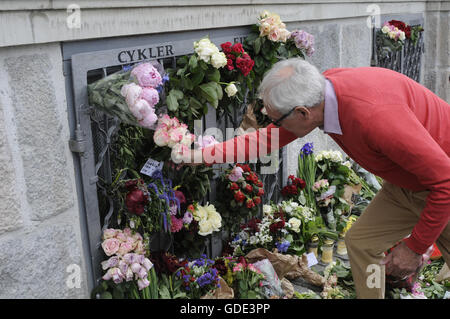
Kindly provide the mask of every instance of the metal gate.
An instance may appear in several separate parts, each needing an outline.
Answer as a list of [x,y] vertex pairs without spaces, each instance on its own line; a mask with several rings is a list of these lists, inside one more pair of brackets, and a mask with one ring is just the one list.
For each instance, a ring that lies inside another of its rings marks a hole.
[[[383,42],[381,36],[378,32],[381,29],[373,28],[372,39],[372,55],[371,66],[381,67],[390,69],[406,75],[417,82],[420,82],[422,55],[424,51],[424,41],[423,32],[420,32],[417,42],[415,44],[410,40],[406,40],[400,51],[393,51],[388,48],[383,46]],[[415,18],[410,25],[413,26],[421,24],[423,25],[423,18]],[[394,19],[402,20],[402,18],[397,16],[395,17],[384,17],[384,21],[388,21]]]
[[[166,67],[175,67],[175,60],[177,56],[193,53],[193,42],[206,35],[217,45],[226,41],[241,42],[249,32],[249,28],[229,28],[204,31],[187,32],[120,38],[70,42],[63,44],[64,73],[66,80],[66,90],[71,137],[69,144],[74,154],[74,160],[84,249],[88,270],[88,285],[91,290],[98,282],[102,274],[100,264],[103,259],[101,244],[102,228],[108,227],[108,222],[114,211],[114,200],[107,195],[107,185],[112,182],[112,173],[111,160],[115,155],[110,146],[120,127],[119,120],[96,110],[88,105],[87,84],[122,69],[123,65],[131,65],[140,61],[156,60]],[[226,127],[238,128],[246,107],[244,100],[241,110],[235,110],[232,116],[217,116],[214,108],[210,108],[203,121],[203,128],[217,127],[224,132]],[[284,179],[284,172],[282,163],[283,153],[279,153],[280,168],[276,174],[262,176],[265,188],[270,189],[265,199],[278,200],[278,195]],[[219,255],[221,248],[221,234],[213,236],[207,246],[207,253],[211,256]],[[215,202],[215,182],[212,180],[208,201]]]

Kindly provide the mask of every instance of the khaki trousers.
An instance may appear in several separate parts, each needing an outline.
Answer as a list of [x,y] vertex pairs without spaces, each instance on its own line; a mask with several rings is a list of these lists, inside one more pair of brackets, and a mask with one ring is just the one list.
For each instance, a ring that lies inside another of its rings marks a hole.
[[[345,239],[352,272],[356,290],[357,298],[372,299],[383,299],[385,295],[385,265],[379,265],[386,251],[411,233],[426,203],[428,191],[418,192],[413,192],[396,186],[385,181],[383,186],[362,214],[345,235]],[[441,234],[436,243],[444,258],[446,264],[450,266],[450,222]]]

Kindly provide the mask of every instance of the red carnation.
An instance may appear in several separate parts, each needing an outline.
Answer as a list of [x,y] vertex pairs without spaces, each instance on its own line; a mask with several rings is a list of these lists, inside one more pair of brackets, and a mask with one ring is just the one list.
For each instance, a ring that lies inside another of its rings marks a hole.
[[263,185],[262,181],[258,180],[258,183],[257,181],[256,186],[261,187],[263,187]]
[[233,190],[238,190],[239,188],[238,184],[234,182],[232,183],[231,184],[230,189]]
[[222,43],[221,46],[222,49],[225,54],[229,54],[231,51],[232,43],[230,42],[224,42],[226,43]]
[[306,184],[304,180],[300,178],[295,178],[293,182],[295,186],[300,187],[298,188],[304,189],[306,186]]
[[265,194],[265,193],[263,188],[259,188],[257,194],[259,196],[261,196]]
[[390,25],[394,25],[393,26],[398,28],[399,30],[404,31],[406,27],[406,24],[404,22],[396,20],[392,20],[388,22]]
[[226,58],[233,61],[237,58],[236,57],[235,55],[230,53],[231,54],[226,54]]
[[244,201],[245,200],[245,196],[239,189],[236,193],[235,191],[234,197],[236,201],[240,203]]
[[231,47],[231,51],[234,53],[238,53],[237,54],[241,53],[245,52],[244,51],[243,47],[241,43],[236,43]]
[[261,198],[259,197],[253,197],[253,203],[254,201],[255,205],[259,205],[261,202]]
[[250,165],[244,164],[237,164],[238,166],[242,168],[244,172],[251,172],[251,170],[249,166]]
[[250,193],[253,191],[253,187],[251,185],[247,184],[245,188],[245,192],[246,190],[249,194]]
[[232,59],[227,59],[227,66],[228,70],[233,70],[234,68],[234,64]]
[[255,204],[252,199],[248,199],[246,202],[246,207],[249,209],[253,209],[251,208],[255,207]]

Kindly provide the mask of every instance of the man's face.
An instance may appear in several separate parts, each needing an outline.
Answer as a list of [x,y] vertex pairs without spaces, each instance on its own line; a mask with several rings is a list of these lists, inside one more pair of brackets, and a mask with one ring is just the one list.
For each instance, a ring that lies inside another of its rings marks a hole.
[[[312,131],[317,125],[314,124],[312,113],[308,108],[298,106],[291,114],[279,122],[280,126],[289,131],[293,133],[299,137],[303,137]],[[273,121],[280,119],[283,115],[274,108],[268,107],[266,105],[265,109],[268,117]]]

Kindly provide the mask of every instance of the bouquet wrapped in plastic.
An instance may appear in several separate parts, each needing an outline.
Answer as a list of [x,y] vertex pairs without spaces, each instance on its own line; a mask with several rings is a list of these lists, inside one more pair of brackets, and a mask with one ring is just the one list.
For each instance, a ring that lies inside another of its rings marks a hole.
[[158,118],[155,112],[155,107],[159,102],[163,84],[169,79],[164,74],[164,70],[162,65],[156,61],[152,61],[138,64],[109,75],[93,83],[88,85],[89,104],[96,108],[112,116],[116,117],[125,123],[140,126],[151,129],[155,129]]

